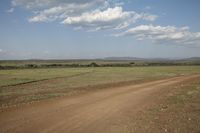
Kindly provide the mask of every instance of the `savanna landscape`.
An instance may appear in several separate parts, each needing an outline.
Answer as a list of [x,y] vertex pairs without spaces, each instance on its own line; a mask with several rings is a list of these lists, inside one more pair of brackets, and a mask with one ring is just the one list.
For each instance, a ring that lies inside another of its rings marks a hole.
[[200,12],[200,0],[0,0],[0,133],[200,133]]
[[[127,66],[119,67],[114,65],[113,67],[98,67],[100,66],[74,67],[32,68],[24,68],[4,69],[0,70],[0,112],[0,122],[1,132],[79,132],[186,132],[199,132],[199,127],[200,103],[199,99],[200,93],[200,68],[198,65],[160,66]],[[6,63],[13,64],[13,60]],[[0,64],[5,66],[5,61]],[[112,61],[112,65],[115,64],[116,61]],[[52,61],[45,61],[50,64]],[[82,61],[86,64],[89,63]]]

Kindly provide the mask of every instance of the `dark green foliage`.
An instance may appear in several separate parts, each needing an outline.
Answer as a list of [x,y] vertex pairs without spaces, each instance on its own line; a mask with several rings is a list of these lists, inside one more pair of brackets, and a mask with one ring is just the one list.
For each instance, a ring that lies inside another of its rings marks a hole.
[[134,61],[128,60],[121,61],[123,60],[32,60],[26,60],[22,61],[0,61],[0,70],[7,69],[16,69],[31,68],[29,69],[36,68],[69,68],[88,67],[126,67],[145,66],[189,66],[196,65],[196,66],[200,65],[200,61],[195,61],[197,60],[192,61],[174,60],[167,60],[159,61],[153,60],[155,61],[147,60],[138,60]]

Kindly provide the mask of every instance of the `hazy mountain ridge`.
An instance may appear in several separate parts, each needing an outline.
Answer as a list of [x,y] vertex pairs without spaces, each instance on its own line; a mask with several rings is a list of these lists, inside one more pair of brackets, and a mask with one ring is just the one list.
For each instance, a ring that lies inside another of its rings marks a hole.
[[146,58],[132,57],[107,57],[102,60],[123,60],[132,61],[130,60],[135,61],[200,61],[200,57],[196,57],[184,58]]

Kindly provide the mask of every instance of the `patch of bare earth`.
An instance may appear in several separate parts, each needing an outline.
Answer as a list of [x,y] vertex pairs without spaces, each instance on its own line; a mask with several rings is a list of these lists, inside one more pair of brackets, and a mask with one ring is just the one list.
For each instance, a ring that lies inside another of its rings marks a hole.
[[159,96],[158,97],[154,104],[139,112],[138,112],[136,116],[132,118],[133,123],[129,126],[129,130],[132,132],[148,133],[146,132],[155,133],[167,132],[172,133],[200,133],[200,78],[198,78],[182,83],[180,83],[174,86],[169,86],[167,91]]

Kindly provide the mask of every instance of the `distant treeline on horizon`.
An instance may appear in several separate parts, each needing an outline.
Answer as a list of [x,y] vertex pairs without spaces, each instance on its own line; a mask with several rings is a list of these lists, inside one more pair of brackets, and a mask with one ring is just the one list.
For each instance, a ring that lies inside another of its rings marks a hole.
[[125,60],[124,61],[120,60],[98,60],[94,61],[96,60],[36,60],[16,61],[12,60],[14,61],[0,61],[0,68],[1,70],[8,69],[12,69],[39,68],[68,68],[95,67],[126,67],[145,66],[186,66],[193,65],[200,66],[200,60],[190,61],[183,60],[179,60],[175,61],[176,60],[171,61],[167,60],[161,61],[143,61],[139,60],[135,61]]

